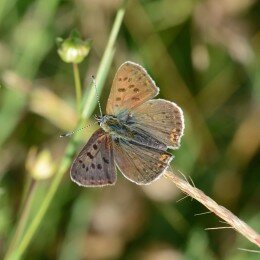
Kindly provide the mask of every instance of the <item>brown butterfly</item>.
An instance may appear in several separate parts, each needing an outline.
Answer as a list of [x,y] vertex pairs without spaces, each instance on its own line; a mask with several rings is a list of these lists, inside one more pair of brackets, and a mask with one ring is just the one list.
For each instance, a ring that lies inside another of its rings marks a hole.
[[125,177],[136,184],[148,184],[160,177],[167,168],[173,158],[172,154],[166,152],[167,148],[176,149],[180,147],[180,140],[183,134],[184,126],[184,120],[182,110],[175,103],[161,99],[152,99],[159,93],[159,89],[143,67],[135,63],[127,61],[120,66],[114,78],[106,109],[107,115],[96,117],[101,128],[96,131],[73,162],[71,169],[71,179],[79,185],[89,187],[112,185],[116,182],[116,165]]

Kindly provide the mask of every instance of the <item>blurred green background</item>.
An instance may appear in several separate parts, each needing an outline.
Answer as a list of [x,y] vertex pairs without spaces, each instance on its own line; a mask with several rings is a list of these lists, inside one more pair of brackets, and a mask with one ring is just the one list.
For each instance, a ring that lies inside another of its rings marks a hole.
[[[174,101],[184,109],[186,127],[181,148],[174,152],[175,158],[171,166],[192,178],[196,186],[220,204],[228,208],[255,229],[260,231],[260,170],[259,155],[260,133],[260,32],[259,28],[260,1],[208,0],[204,1],[178,0],[129,0],[125,15],[116,43],[116,52],[101,97],[101,103],[104,110],[114,74],[119,65],[126,60],[134,61],[145,67],[161,89],[159,97]],[[56,37],[66,38],[75,27],[85,39],[92,39],[92,46],[89,56],[79,65],[83,91],[89,86],[91,74],[95,75],[108,40],[115,15],[122,2],[118,0],[95,1],[87,0],[68,1],[48,0],[0,0],[0,69],[1,73],[0,108],[0,259],[4,256],[12,240],[17,224],[22,218],[22,212],[28,211],[26,227],[34,217],[52,181],[69,139],[60,139],[59,134],[75,129],[77,120],[72,65],[61,61],[57,53]],[[190,198],[177,202],[183,195],[174,185],[163,178],[149,186],[142,187],[131,183],[118,174],[118,180],[115,186],[95,189],[82,188],[71,182],[67,171],[39,228],[24,255],[23,259],[143,259],[148,260],[167,259],[259,259],[259,255],[238,250],[238,248],[258,249],[231,229],[205,231],[204,228],[224,226],[214,214],[193,216],[208,210]],[[89,128],[83,131],[79,150],[95,128]],[[34,170],[37,160],[44,164]]]

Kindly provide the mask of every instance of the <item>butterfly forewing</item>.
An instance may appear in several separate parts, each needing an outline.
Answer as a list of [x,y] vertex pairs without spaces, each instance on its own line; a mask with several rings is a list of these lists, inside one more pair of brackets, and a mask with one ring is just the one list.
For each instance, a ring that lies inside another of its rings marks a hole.
[[150,134],[150,135],[166,145],[167,146],[173,149],[177,149],[180,145],[180,140],[183,134],[184,126],[184,120],[182,111],[175,103],[168,101],[160,99],[154,99],[146,102],[135,109],[131,111],[132,117],[131,121],[133,129],[139,129],[140,132],[144,131]]
[[118,139],[113,145],[115,154],[115,160],[118,167],[124,176],[133,182],[141,185],[144,184],[148,184],[160,177],[165,170],[168,166],[173,157],[171,154],[165,151],[154,148],[148,147],[144,145],[127,140],[122,139]]
[[114,158],[111,138],[108,133],[104,132],[102,129],[98,129],[92,136],[74,161],[70,171],[71,179],[79,185],[92,187],[97,186],[111,185],[116,182],[116,178],[114,162]]
[[124,62],[119,68],[117,72],[113,81],[111,91],[108,100],[106,109],[106,113],[110,115],[117,115],[121,112],[131,109],[138,106],[148,100],[156,96],[159,92],[159,88],[157,88],[154,82],[148,74],[144,68],[137,64],[130,62]]

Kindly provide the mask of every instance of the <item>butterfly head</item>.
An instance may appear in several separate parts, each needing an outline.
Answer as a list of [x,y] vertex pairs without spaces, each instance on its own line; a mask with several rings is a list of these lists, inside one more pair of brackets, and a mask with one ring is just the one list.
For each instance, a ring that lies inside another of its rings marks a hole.
[[95,118],[97,121],[99,125],[104,131],[109,133],[113,135],[114,134],[115,134],[120,130],[122,126],[118,118],[110,115],[106,115],[102,116],[95,116]]
[[95,118],[97,121],[99,125],[104,131],[109,132],[109,127],[107,122],[108,122],[111,116],[105,115],[103,116],[95,116]]

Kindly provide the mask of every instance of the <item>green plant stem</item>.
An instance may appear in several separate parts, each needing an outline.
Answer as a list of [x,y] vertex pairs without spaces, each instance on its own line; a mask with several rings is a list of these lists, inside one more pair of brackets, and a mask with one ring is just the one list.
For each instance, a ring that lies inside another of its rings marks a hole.
[[[73,137],[69,143],[64,156],[62,160],[59,168],[51,183],[49,188],[46,193],[46,195],[41,204],[38,211],[25,231],[20,243],[13,254],[13,259],[19,259],[23,255],[30,243],[42,220],[56,192],[64,174],[67,170],[71,163],[74,153],[76,152],[79,135],[77,132]],[[109,39],[98,70],[97,77],[97,88],[99,92],[101,92],[115,51],[115,47],[114,47],[117,36],[122,23],[126,7],[127,1],[124,1],[124,3],[117,13],[110,35]],[[89,117],[92,113],[97,103],[97,102],[93,88],[91,88],[90,91],[91,95],[85,94],[84,107],[78,127],[78,128],[84,125],[84,120]]]
[[73,64],[73,68],[74,80],[76,96],[77,111],[80,116],[80,109],[82,98],[82,89],[81,84],[79,71],[78,64],[74,63]]
[[[96,78],[97,84],[97,89],[99,95],[105,82],[109,69],[110,68],[115,51],[115,47],[114,45],[125,13],[125,9],[127,5],[128,0],[125,0],[122,5],[122,6],[117,12],[117,14],[111,31],[110,34],[107,45],[103,55],[97,74]],[[90,88],[88,88],[84,96],[84,103],[83,101],[84,106],[81,114],[83,119],[85,118],[89,118],[92,114],[93,113],[97,103],[96,95],[94,87],[93,86]]]
[[30,180],[29,189],[28,187],[27,195],[25,199],[23,207],[21,211],[21,215],[20,215],[18,223],[13,237],[11,241],[5,257],[7,260],[11,254],[16,246],[17,243],[21,237],[23,231],[25,227],[29,214],[31,206],[31,203],[36,191],[37,183],[35,180]]

